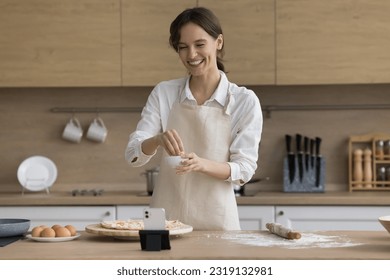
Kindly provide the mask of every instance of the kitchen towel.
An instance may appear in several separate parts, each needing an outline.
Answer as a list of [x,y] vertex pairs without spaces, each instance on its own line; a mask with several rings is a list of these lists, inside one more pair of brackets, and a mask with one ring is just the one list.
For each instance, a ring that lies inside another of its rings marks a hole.
[[0,247],[4,247],[24,237],[25,236],[21,235],[19,236],[5,237],[1,237],[0,240]]

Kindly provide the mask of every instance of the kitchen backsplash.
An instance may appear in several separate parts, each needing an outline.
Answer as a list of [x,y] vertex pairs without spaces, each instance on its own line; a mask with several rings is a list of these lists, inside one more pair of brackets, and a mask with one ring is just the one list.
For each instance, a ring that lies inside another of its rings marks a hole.
[[[19,164],[25,159],[34,155],[42,155],[54,160],[58,169],[58,177],[53,189],[58,190],[77,187],[84,184],[93,184],[105,185],[105,189],[115,188],[141,190],[146,190],[146,179],[141,174],[144,170],[158,165],[158,157],[146,166],[138,168],[131,168],[124,159],[124,153],[129,134],[134,130],[140,117],[140,113],[99,113],[109,131],[106,141],[101,144],[90,141],[84,137],[78,145],[61,139],[62,130],[72,113],[51,113],[51,107],[143,107],[152,88],[0,88],[0,152],[1,156],[0,167],[0,191],[16,191],[19,186],[16,175]],[[377,132],[389,132],[390,110],[340,110],[314,111],[273,111],[269,119],[265,117],[260,152],[259,166],[255,176],[260,178],[269,177],[268,181],[252,186],[261,190],[281,191],[283,187],[283,171],[282,164],[285,148],[284,135],[298,133],[313,137],[322,137],[322,153],[327,160],[325,191],[348,191],[348,154],[347,145],[349,136]],[[319,86],[265,86],[251,87],[258,95],[262,105],[329,105],[352,104],[390,104],[390,85],[333,85]],[[75,113],[85,132],[96,113]]]

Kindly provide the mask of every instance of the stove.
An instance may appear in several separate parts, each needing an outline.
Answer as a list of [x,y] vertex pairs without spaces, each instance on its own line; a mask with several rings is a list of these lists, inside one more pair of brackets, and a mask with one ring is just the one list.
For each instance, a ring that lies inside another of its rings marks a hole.
[[71,191],[72,196],[101,196],[103,194],[104,190],[102,189],[75,189]]

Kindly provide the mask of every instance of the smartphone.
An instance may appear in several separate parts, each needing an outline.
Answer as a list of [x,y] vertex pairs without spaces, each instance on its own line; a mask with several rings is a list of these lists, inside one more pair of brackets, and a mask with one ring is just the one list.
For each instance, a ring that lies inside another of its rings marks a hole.
[[144,225],[144,229],[147,230],[165,230],[165,223],[166,217],[164,208],[145,208],[144,211],[144,219],[143,217]]

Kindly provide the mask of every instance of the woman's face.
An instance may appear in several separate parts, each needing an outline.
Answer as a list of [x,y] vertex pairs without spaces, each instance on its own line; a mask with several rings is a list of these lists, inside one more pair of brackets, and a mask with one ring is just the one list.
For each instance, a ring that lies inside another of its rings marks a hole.
[[222,33],[216,40],[211,36],[201,27],[193,23],[188,23],[181,28],[180,33],[180,40],[178,46],[178,51],[180,59],[192,76],[198,76],[205,75],[211,71],[215,71],[218,70],[217,65],[217,50],[222,48],[223,42]]

